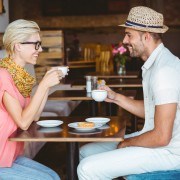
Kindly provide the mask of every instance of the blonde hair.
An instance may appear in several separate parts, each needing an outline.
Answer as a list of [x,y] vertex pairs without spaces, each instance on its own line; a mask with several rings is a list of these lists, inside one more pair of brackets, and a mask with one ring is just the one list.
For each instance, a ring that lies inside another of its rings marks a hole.
[[35,33],[39,33],[40,31],[40,29],[36,22],[22,19],[18,19],[20,20],[16,20],[9,24],[6,29],[3,38],[3,44],[7,54],[10,58],[14,53],[14,47],[16,43],[20,43],[26,41],[31,35]]

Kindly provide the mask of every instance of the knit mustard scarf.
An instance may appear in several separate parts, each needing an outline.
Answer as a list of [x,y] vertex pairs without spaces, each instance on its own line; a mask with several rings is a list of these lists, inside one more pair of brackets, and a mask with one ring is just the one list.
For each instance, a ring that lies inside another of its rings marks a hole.
[[7,70],[11,75],[13,79],[15,84],[19,91],[23,96],[24,97],[29,97],[31,93],[32,89],[33,86],[35,82],[35,78],[29,74],[26,70],[18,65],[12,60],[9,58],[5,58],[0,61],[0,67],[3,68],[7,69]]

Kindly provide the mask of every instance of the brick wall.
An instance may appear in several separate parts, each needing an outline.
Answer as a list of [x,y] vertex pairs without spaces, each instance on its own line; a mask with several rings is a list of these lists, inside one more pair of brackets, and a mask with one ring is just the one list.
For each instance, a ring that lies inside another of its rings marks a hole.
[[[29,0],[31,1],[23,0],[11,0],[10,2],[9,0],[10,16],[10,20],[12,21],[19,18],[31,19],[37,21],[41,28],[55,29],[56,28],[77,28],[100,27],[105,27],[116,26],[117,24],[122,23],[125,21],[127,14],[110,15],[94,16],[43,16],[43,11],[42,6],[43,0]],[[179,10],[180,8],[180,4],[179,0],[160,0],[156,1],[152,0],[129,0],[130,4],[129,9],[134,6],[141,5],[146,5],[151,7],[160,12],[163,12],[165,16],[166,22],[168,25],[175,26],[180,26],[180,15]]]

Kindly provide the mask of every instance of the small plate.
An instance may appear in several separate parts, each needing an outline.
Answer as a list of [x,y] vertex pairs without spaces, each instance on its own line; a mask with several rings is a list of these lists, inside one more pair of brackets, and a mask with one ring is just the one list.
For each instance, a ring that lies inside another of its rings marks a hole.
[[99,124],[104,125],[111,120],[109,118],[97,117],[91,117],[93,118],[89,118],[85,119],[85,121],[90,122],[92,122],[99,125]]
[[41,120],[43,121],[38,121],[37,124],[43,127],[55,127],[60,125],[63,124],[63,121],[57,120]]
[[99,129],[94,129],[90,131],[79,131],[75,129],[73,129],[67,132],[71,134],[85,135],[95,134],[103,132]]
[[95,124],[95,126],[93,127],[78,127],[78,123],[80,122],[76,122],[68,124],[68,126],[77,130],[78,131],[84,132],[91,131],[102,126],[101,124]]
[[104,125],[97,129],[101,130],[108,129],[110,128],[110,126],[106,124]]

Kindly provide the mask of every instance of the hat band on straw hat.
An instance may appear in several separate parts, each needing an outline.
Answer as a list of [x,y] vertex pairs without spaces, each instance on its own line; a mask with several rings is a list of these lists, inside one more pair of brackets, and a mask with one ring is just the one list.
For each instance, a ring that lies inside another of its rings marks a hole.
[[130,21],[127,20],[125,24],[127,26],[136,26],[150,28],[163,28],[163,26],[155,26],[145,25],[137,23]]

